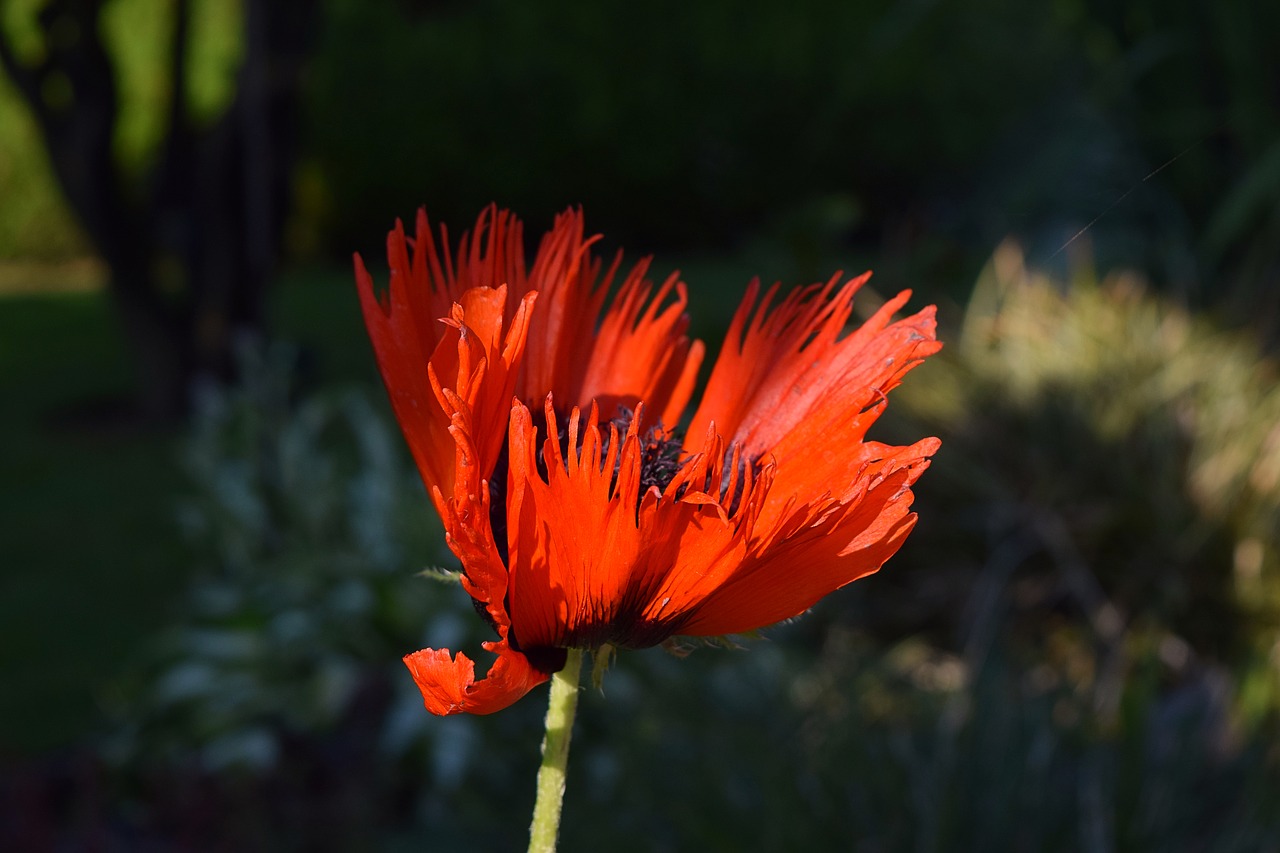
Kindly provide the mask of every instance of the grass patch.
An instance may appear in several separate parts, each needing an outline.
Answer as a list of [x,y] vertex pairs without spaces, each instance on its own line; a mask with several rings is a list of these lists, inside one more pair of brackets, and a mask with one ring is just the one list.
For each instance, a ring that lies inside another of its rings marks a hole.
[[64,744],[89,727],[95,713],[95,694],[112,671],[161,620],[166,603],[181,584],[182,548],[175,528],[168,518],[167,501],[179,485],[169,435],[114,425],[108,401],[127,393],[129,375],[122,345],[101,292],[7,298],[0,305],[0,382],[5,389],[7,417],[0,421],[0,479],[6,484],[0,496],[0,622],[7,627],[0,658],[6,689],[0,696],[0,750],[25,752]]

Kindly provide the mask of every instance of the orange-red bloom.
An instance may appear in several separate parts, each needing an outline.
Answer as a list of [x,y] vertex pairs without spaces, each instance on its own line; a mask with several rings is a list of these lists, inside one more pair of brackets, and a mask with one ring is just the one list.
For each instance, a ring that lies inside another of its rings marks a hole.
[[675,635],[714,636],[749,631],[798,615],[828,593],[877,569],[896,552],[915,523],[911,489],[940,443],[932,437],[902,448],[864,439],[903,374],[938,349],[932,306],[896,323],[890,320],[911,294],[900,293],[859,328],[846,332],[855,293],[870,275],[802,288],[775,305],[776,285],[759,300],[755,281],[738,310],[683,440],[674,430],[689,404],[704,347],[687,339],[686,287],[673,275],[654,291],[643,260],[623,277],[605,308],[620,260],[605,269],[591,253],[580,210],[561,214],[526,271],[519,221],[490,207],[452,257],[435,244],[425,213],[418,213],[416,240],[408,240],[400,223],[388,238],[391,285],[380,299],[358,255],[355,263],[365,318],[397,418],[463,568],[462,584],[499,637],[483,645],[498,658],[480,681],[468,656],[427,648],[404,658],[433,713],[491,713],[513,703],[563,665],[566,648],[649,647]]

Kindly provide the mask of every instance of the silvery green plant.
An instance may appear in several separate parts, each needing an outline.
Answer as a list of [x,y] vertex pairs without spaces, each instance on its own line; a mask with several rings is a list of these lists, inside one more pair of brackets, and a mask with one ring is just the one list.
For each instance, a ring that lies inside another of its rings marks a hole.
[[442,548],[418,512],[421,491],[386,422],[362,390],[300,395],[296,378],[297,353],[291,346],[245,341],[239,349],[241,383],[230,386],[206,384],[196,394],[195,413],[180,456],[191,487],[180,503],[176,518],[190,541],[195,565],[177,622],[158,642],[125,695],[121,716],[127,720],[108,750],[118,760],[197,757],[206,770],[241,767],[263,770],[276,763],[285,734],[305,735],[329,731],[347,715],[362,692],[384,696],[375,703],[391,723],[381,727],[383,747],[397,753],[419,743],[425,728],[405,723],[419,716],[398,712],[400,704],[420,710],[420,700],[407,679],[399,678],[398,649],[423,641],[423,625],[441,624],[427,617],[438,588],[417,576],[421,566],[409,561]]

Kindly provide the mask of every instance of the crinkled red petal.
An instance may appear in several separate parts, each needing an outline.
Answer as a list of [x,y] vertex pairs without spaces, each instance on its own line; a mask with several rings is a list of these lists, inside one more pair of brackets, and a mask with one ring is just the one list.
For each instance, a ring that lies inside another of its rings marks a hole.
[[858,329],[845,333],[854,297],[867,275],[836,288],[839,278],[795,292],[771,310],[772,289],[753,313],[754,283],[734,319],[691,429],[719,430],[759,463],[770,480],[768,500],[761,504],[750,534],[748,557],[714,591],[705,596],[683,629],[690,635],[713,635],[750,630],[798,615],[833,590],[877,570],[900,547],[914,522],[911,487],[940,443],[933,437],[902,448],[862,440],[885,406],[885,395],[900,382],[903,375],[939,348],[932,307],[894,323],[891,316],[909,299],[908,291],[889,301]]
[[[741,444],[751,455],[770,454],[781,463],[803,456],[808,471],[827,471],[825,464],[844,453],[846,443],[859,443],[883,406],[886,393],[898,384],[904,374],[938,349],[933,307],[891,324],[892,315],[910,299],[907,290],[888,302],[860,328],[845,334],[854,296],[869,277],[869,272],[836,288],[839,275],[827,283],[793,291],[780,305],[769,307],[778,287],[771,288],[753,313],[759,283],[753,281],[735,316],[690,427],[690,434],[699,434],[712,420],[729,442]],[[831,471],[832,479],[838,479],[841,471]]]
[[516,394],[522,401],[536,403],[551,395],[563,405],[577,405],[585,409],[595,402],[610,419],[619,405],[634,409],[642,399],[665,424],[673,427],[687,407],[704,351],[702,342],[688,340],[687,295],[685,286],[674,273],[656,290],[646,278],[650,259],[643,259],[626,274],[607,310],[603,306],[621,262],[620,252],[606,271],[589,250],[599,237],[586,237],[581,209],[561,214],[541,244],[528,278],[530,288],[541,293],[539,307],[532,319],[523,377]]
[[533,688],[547,680],[549,675],[533,667],[525,656],[510,648],[505,640],[484,643],[486,649],[498,655],[485,677],[477,682],[474,662],[460,651],[453,658],[448,650],[422,649],[403,658],[423,696],[425,707],[435,715],[449,715],[458,713],[489,714],[506,708],[521,698]]
[[913,497],[909,487],[928,466],[927,456],[936,446],[936,440],[927,440],[907,449],[892,467],[858,481],[859,494],[843,502],[826,497],[798,507],[793,501],[781,512],[774,513],[774,522],[760,517],[748,554],[732,575],[707,596],[682,631],[693,636],[711,636],[748,631],[800,615],[832,591],[878,570],[900,547],[915,523],[916,515],[909,512]]
[[[520,268],[523,260],[519,223],[505,213],[491,209],[480,215],[469,256],[465,234],[459,250],[461,279],[450,265],[442,267],[425,213],[419,210],[412,260],[403,227],[399,220],[387,239],[390,284],[380,298],[360,256],[355,257],[358,290],[365,321],[395,414],[429,493],[438,488],[445,496],[452,491],[455,453],[448,435],[450,413],[443,389],[471,389],[465,397],[479,421],[489,426],[477,444],[483,461],[495,462],[505,433],[506,405],[515,387],[535,294],[523,292],[511,299],[504,284],[494,278]],[[479,250],[488,225],[484,253]]]
[[702,341],[690,341],[685,334],[688,326],[686,285],[673,272],[655,292],[645,277],[649,264],[647,259],[637,265],[625,279],[600,325],[589,357],[582,360],[587,368],[576,396],[566,398],[585,408],[594,402],[608,418],[621,406],[634,410],[643,401],[657,422],[673,428],[682,416],[692,394],[704,353]]
[[[612,425],[606,433],[600,428],[597,408],[584,419],[576,408],[569,417],[567,451],[555,440],[544,441],[540,449],[530,412],[517,401],[511,415],[508,519],[510,575],[509,601],[513,629],[523,645],[594,646],[606,643],[630,647],[651,646],[680,631],[692,607],[747,556],[745,510],[731,518],[702,484],[720,481],[720,462],[711,462],[712,476],[696,462],[681,471],[686,487],[679,498],[673,497],[679,485],[667,489],[669,497],[660,497],[655,488],[640,496],[640,451],[637,418],[623,437]],[[556,416],[549,399],[545,408],[551,435],[556,431]],[[715,449],[699,458],[716,461],[723,456],[715,438]],[[545,462],[546,479],[539,472],[537,462],[539,449]],[[759,500],[750,493],[743,502],[755,506]]]

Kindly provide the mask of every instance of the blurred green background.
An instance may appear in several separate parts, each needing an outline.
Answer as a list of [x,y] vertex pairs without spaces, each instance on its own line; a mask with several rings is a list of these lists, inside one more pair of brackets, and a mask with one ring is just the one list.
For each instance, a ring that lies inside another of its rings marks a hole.
[[422,204],[459,234],[491,200],[516,210],[532,239],[567,205],[584,204],[589,228],[689,282],[693,333],[714,348],[750,277],[794,285],[875,268],[860,311],[907,286],[938,308],[945,349],[896,390],[876,439],[941,436],[944,447],[917,489],[918,529],[889,567],[737,650],[627,653],[580,707],[562,835],[564,849],[671,850],[1280,850],[1280,62],[1280,5],[1260,2],[856,0],[775,5],[373,0],[9,0],[0,6],[0,578],[0,848],[29,850],[508,850],[524,845],[541,729],[541,693],[490,719],[429,717],[398,657],[424,645],[474,649],[485,636],[462,592],[417,576],[423,567],[452,565],[386,403],[361,322],[348,260],[356,249],[385,277],[380,248],[387,229]]

